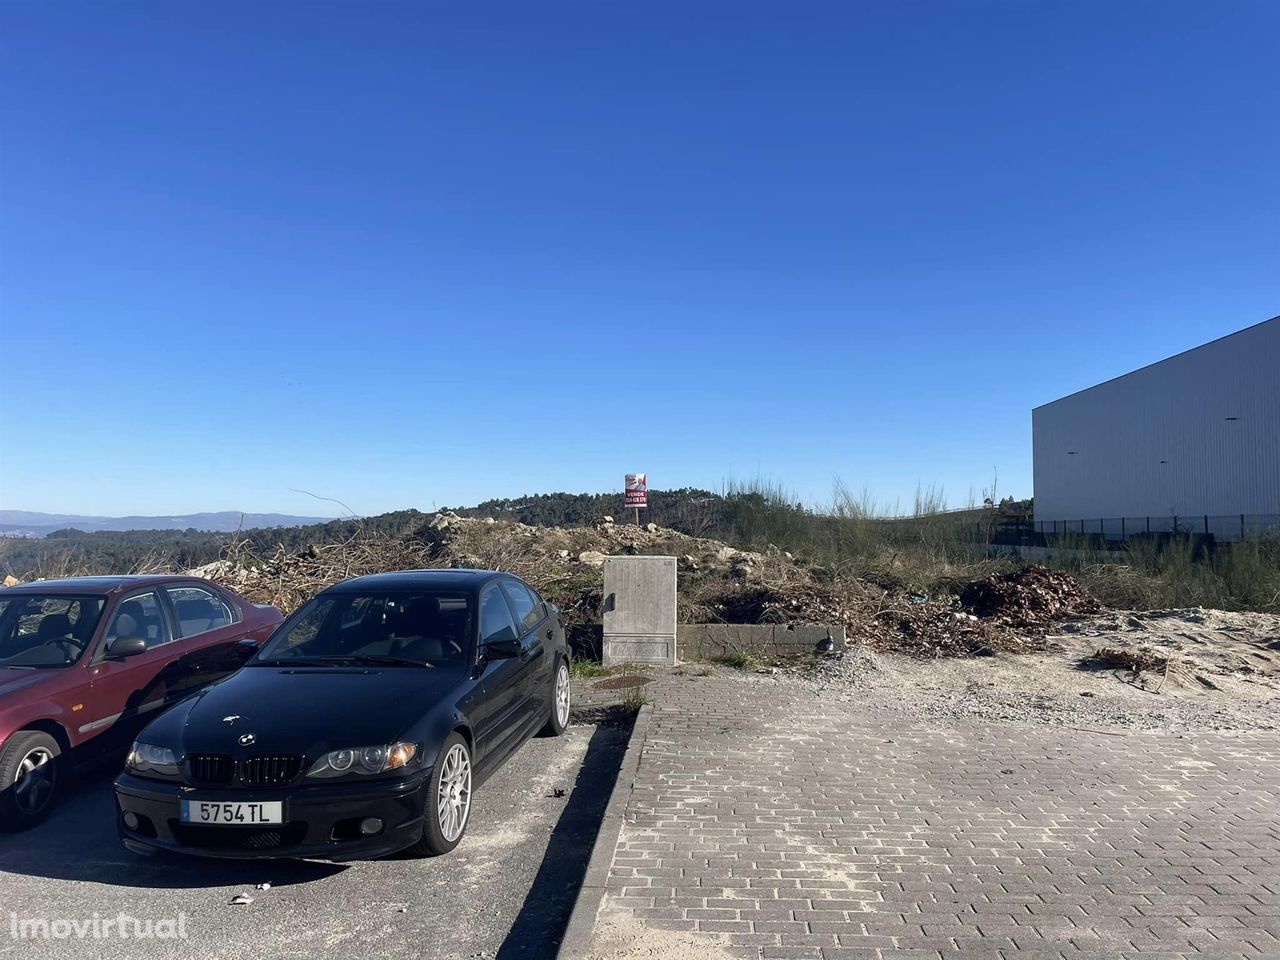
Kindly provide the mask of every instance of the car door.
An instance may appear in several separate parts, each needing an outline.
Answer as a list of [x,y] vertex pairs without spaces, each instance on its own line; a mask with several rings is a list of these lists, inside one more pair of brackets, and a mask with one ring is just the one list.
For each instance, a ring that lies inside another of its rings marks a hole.
[[174,699],[179,699],[235,672],[243,665],[244,660],[236,649],[237,643],[246,636],[241,614],[236,605],[213,588],[198,584],[179,583],[165,586],[164,590],[170,603],[178,633],[183,643],[181,669],[175,679],[181,686],[173,690]]
[[521,711],[526,719],[545,719],[546,696],[549,690],[553,663],[554,635],[546,606],[536,594],[521,581],[507,578],[501,582],[501,587],[513,611],[524,651],[520,676],[521,696]]
[[[109,620],[92,654],[89,670],[91,690],[89,715],[78,729],[81,735],[95,740],[99,749],[111,749],[126,743],[141,726],[174,700],[188,682],[182,659],[183,643],[176,635],[167,602],[160,587],[136,591],[122,598],[109,613]],[[146,643],[146,651],[127,658],[112,657],[108,650],[113,640],[124,636],[142,637]]]
[[521,658],[486,658],[484,652],[486,643],[515,640],[519,635],[510,607],[497,583],[488,585],[481,593],[479,604],[479,683],[483,707],[476,719],[476,739],[485,757],[501,752],[518,731],[522,717],[523,697],[521,687],[523,676]]

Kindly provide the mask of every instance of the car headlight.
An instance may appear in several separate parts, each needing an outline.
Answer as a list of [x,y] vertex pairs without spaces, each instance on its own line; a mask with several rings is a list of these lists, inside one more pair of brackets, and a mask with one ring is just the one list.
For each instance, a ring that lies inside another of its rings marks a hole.
[[399,742],[394,744],[343,748],[323,754],[306,773],[307,777],[335,777],[351,774],[373,775],[410,766],[418,755],[418,745],[408,742]]
[[174,750],[166,747],[135,741],[132,745],[126,760],[126,768],[136,773],[172,777],[180,776],[178,760]]

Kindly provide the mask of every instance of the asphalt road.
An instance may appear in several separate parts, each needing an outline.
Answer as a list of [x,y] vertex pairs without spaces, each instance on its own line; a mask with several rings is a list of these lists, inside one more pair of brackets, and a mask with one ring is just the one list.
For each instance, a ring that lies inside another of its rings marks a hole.
[[[476,793],[467,836],[450,856],[422,860],[400,857],[344,865],[293,861],[232,862],[173,857],[146,860],[126,852],[116,839],[110,776],[98,775],[81,784],[42,827],[24,834],[0,836],[0,956],[154,960],[161,958],[415,957],[516,959],[550,956],[562,932],[626,743],[626,731],[613,726],[574,725],[559,739],[532,739]],[[183,922],[184,939],[123,939],[114,933],[101,939],[34,939],[15,936],[15,924],[29,917],[89,921],[123,914],[142,920]],[[252,904],[232,905],[238,894],[252,897]]]

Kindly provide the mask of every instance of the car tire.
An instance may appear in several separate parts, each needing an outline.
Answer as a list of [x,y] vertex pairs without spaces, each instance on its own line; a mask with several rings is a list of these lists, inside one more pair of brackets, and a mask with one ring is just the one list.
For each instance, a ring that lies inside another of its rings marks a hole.
[[571,703],[571,680],[568,659],[560,656],[557,661],[551,684],[548,707],[548,717],[541,732],[542,736],[561,736],[568,726]]
[[436,763],[425,785],[428,792],[424,806],[424,824],[421,838],[410,847],[410,853],[419,856],[437,856],[452,851],[463,838],[469,818],[472,790],[472,758],[467,742],[459,733],[454,732],[445,740]]
[[25,730],[13,734],[0,753],[0,830],[14,832],[29,829],[41,823],[49,814],[57,800],[63,761],[61,747],[53,737],[41,731]]

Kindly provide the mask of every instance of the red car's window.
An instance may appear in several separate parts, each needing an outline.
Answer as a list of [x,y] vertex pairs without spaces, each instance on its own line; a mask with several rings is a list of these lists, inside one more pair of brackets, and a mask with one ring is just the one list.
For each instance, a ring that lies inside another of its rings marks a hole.
[[220,596],[210,590],[195,586],[167,587],[178,624],[180,636],[189,637],[219,629],[236,622],[238,618],[232,606]]
[[78,660],[91,640],[105,605],[103,597],[84,597],[17,595],[0,598],[0,666],[55,667],[67,666]]
[[108,645],[118,637],[142,637],[149,649],[168,643],[173,639],[163,608],[155,590],[134,595],[121,602],[108,629],[106,640]]

